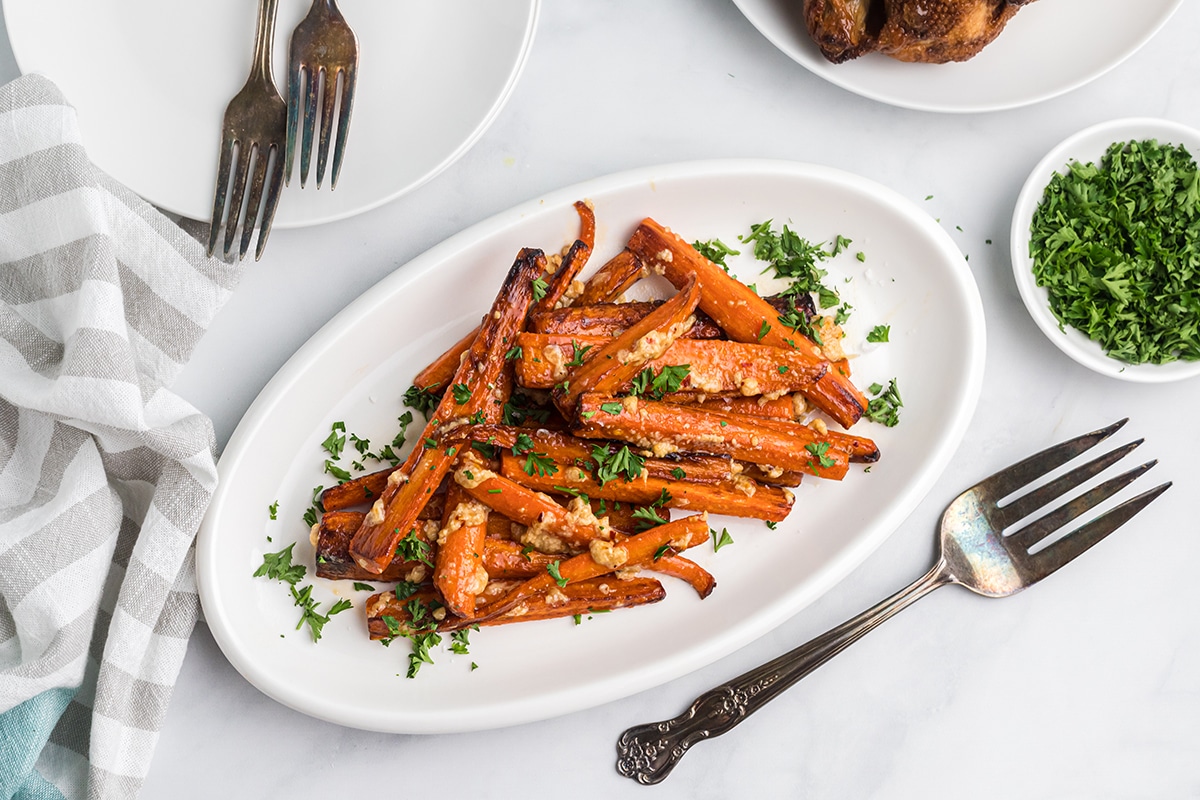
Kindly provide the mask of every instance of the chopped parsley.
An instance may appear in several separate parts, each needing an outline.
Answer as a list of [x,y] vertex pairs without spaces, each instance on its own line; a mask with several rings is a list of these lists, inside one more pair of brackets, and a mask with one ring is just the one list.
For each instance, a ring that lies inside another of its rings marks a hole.
[[331,461],[327,459],[324,462],[324,471],[333,476],[341,483],[350,480],[352,476],[350,472],[338,466]]
[[374,592],[375,590],[373,586],[369,584],[361,582],[353,582],[353,588],[357,591],[367,591]]
[[877,325],[866,335],[866,341],[874,343],[885,343],[889,342],[890,330],[890,325]]
[[623,403],[615,401],[611,401],[600,404],[600,409],[605,412],[611,415],[619,415],[623,409]]
[[467,403],[470,399],[472,393],[470,387],[463,383],[456,383],[451,386],[451,392],[456,403],[460,405]]
[[830,442],[818,442],[805,445],[805,450],[809,452],[813,457],[815,461],[810,460],[808,465],[816,474],[818,467],[825,468],[835,466],[836,461],[827,455],[830,446]]
[[428,543],[417,537],[416,530],[412,529],[398,542],[395,552],[396,556],[406,561],[418,561],[432,568],[430,547]]
[[292,564],[292,551],[296,543],[292,543],[277,553],[264,554],[263,563],[253,572],[253,577],[266,577],[294,585],[304,578],[307,568],[302,564]]
[[346,440],[345,432],[346,430],[344,422],[338,421],[332,424],[331,432],[321,446],[336,460],[340,458],[341,453],[345,446]]
[[313,600],[311,595],[313,586],[309,585],[304,586],[298,591],[293,584],[290,589],[295,605],[301,608],[301,616],[296,626],[297,631],[307,623],[314,643],[319,641],[322,635],[323,628],[329,621],[331,617],[353,607],[349,600],[343,599],[337,600],[325,615],[318,612],[319,603]]
[[624,445],[614,453],[604,446],[597,445],[592,448],[592,459],[596,465],[595,476],[602,486],[622,476],[626,482],[631,482],[639,477],[644,467],[645,459],[631,451],[628,445]]
[[560,574],[560,560],[555,560],[547,565],[546,570],[560,588],[565,587],[569,581]]
[[268,507],[269,515],[270,520],[277,520],[278,504],[279,506],[278,500],[276,500]]
[[505,355],[505,361],[519,359],[523,358],[523,348],[520,346],[514,346],[507,351]]
[[647,367],[635,376],[631,384],[630,394],[636,396],[644,396],[656,400],[662,400],[666,394],[679,391],[685,378],[690,374],[690,365],[664,365],[656,376],[651,368]]
[[692,243],[693,248],[710,261],[722,267],[726,272],[730,271],[725,260],[727,256],[735,256],[740,255],[740,251],[731,248],[719,239],[712,239],[705,242],[701,241],[696,241]]
[[771,330],[771,325],[764,319],[760,328],[757,338],[760,342],[766,334]]
[[1047,289],[1050,308],[1063,329],[1069,324],[1097,342],[1110,357],[1133,364],[1200,359],[1200,294],[1196,291],[1200,270],[1200,170],[1186,147],[1149,141],[1118,142],[1110,145],[1099,164],[1073,162],[1052,178],[1032,219],[1029,249],[1036,284]]
[[870,385],[869,392],[876,396],[869,401],[865,416],[869,419],[893,428],[899,421],[899,410],[903,405],[896,383],[896,379],[892,378],[886,388],[877,383]]
[[817,267],[817,263],[838,253],[850,242],[839,235],[835,241],[833,249],[828,251],[820,244],[813,244],[785,225],[779,233],[772,229],[773,220],[766,221],[752,226],[749,235],[738,237],[745,243],[753,243],[755,258],[768,264],[763,272],[772,271],[775,278],[792,280],[792,284],[787,291],[794,294],[803,293],[815,293],[822,308],[836,306],[840,301],[836,291],[822,284],[827,272]]
[[548,290],[548,284],[542,277],[537,277],[531,282],[533,297],[534,301],[541,301],[545,297]]
[[680,467],[674,467],[671,471],[672,477],[677,480],[682,480],[686,478],[686,472]]
[[662,517],[653,506],[636,508],[631,515],[636,521],[637,528],[638,532],[648,530],[659,525],[665,524],[669,521]]
[[719,534],[714,529],[710,529],[710,533],[713,543],[714,552],[718,551],[723,547],[734,543],[733,539],[726,528],[723,528]]
[[588,350],[592,349],[594,345],[579,345],[576,341],[572,340],[573,356],[565,365],[570,367],[577,366],[582,366],[584,362],[583,359]]
[[403,401],[405,405],[416,410],[424,415],[429,416],[430,412],[438,406],[442,399],[442,395],[436,394],[431,390],[436,386],[432,385],[423,388],[413,385],[403,394]]
[[655,563],[670,551],[671,547],[670,543],[665,543],[658,548],[653,555],[652,559]]
[[545,423],[549,418],[550,414],[549,410],[539,407],[532,398],[520,392],[514,392],[509,399],[503,406],[502,413],[502,421],[505,426],[519,426],[528,420],[540,424]]

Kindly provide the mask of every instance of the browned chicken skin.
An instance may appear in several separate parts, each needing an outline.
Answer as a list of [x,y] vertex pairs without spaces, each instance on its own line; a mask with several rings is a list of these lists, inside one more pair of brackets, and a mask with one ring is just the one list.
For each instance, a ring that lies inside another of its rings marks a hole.
[[942,63],[970,59],[996,38],[1019,7],[1033,0],[804,0],[805,19],[811,35],[825,57],[833,63],[839,63],[872,52],[879,52],[903,61]]

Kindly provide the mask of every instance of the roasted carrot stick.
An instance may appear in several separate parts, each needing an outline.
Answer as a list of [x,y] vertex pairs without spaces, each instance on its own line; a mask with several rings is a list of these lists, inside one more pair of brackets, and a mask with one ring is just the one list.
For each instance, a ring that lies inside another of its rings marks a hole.
[[[599,577],[526,598],[522,603],[494,616],[487,615],[488,604],[481,604],[480,610],[486,615],[472,620],[466,620],[448,615],[433,628],[444,633],[474,624],[492,626],[510,623],[568,617],[659,602],[666,597],[660,581],[647,577],[639,577],[626,580]],[[367,623],[371,639],[386,639],[395,635],[384,617],[390,617],[392,626],[402,633],[412,633],[410,603],[415,597],[426,609],[437,598],[431,593],[413,595],[403,601],[398,600],[393,592],[375,594],[367,601]]]
[[[519,479],[525,484],[542,491],[562,493],[566,490],[584,494],[593,499],[604,499],[610,502],[639,504],[644,507],[656,503],[683,510],[752,518],[777,522],[784,520],[792,508],[793,495],[785,489],[761,484],[746,476],[730,477],[718,483],[705,483],[652,476],[647,469],[637,478],[627,482],[620,478],[602,484],[594,478],[591,469],[578,466],[565,466],[555,476],[525,475],[516,459],[506,454],[502,459],[501,474]],[[660,462],[670,463],[663,459],[655,459]],[[685,471],[683,467],[673,467]]]
[[[711,395],[775,396],[810,389],[829,367],[828,362],[793,349],[721,340],[700,340],[678,338],[658,357],[643,363],[641,368],[657,373],[665,367],[687,366],[679,385],[679,391],[704,393]],[[523,333],[517,338],[523,354],[517,365],[517,380],[523,387],[544,389],[553,387],[569,377],[572,385],[579,383],[582,369],[571,370],[570,365],[580,363],[586,366],[606,351],[604,338]],[[627,391],[640,369],[634,369],[630,378],[614,386],[614,391]]]
[[[579,399],[579,423],[575,432],[584,437],[625,440],[644,448],[663,447],[728,455],[737,460],[808,473],[839,481],[846,473],[849,461],[848,453],[834,446],[830,439],[805,426],[791,424],[796,429],[785,434],[775,429],[774,420],[755,420],[742,416],[698,411],[688,406],[642,400],[635,404],[615,402],[611,395],[588,393]],[[603,412],[602,405],[621,409],[615,414]]]
[[316,559],[316,575],[321,578],[365,581],[369,580],[421,582],[428,574],[430,565],[433,561],[433,549],[436,545],[437,523],[431,520],[419,527],[420,540],[426,544],[427,550],[419,551],[426,561],[394,559],[381,574],[370,573],[358,565],[349,555],[349,543],[360,525],[364,516],[362,512],[348,511],[331,511],[324,514],[313,530]]
[[[580,236],[568,249],[557,272],[548,283],[544,296],[535,303],[531,313],[545,313],[555,308],[569,293],[579,274],[586,264],[594,247],[595,229],[595,218],[593,210],[587,202],[575,201],[574,207],[580,218],[581,226]],[[577,293],[582,291],[581,285]]]
[[[576,582],[587,580],[620,569],[649,564],[664,546],[680,551],[697,545],[708,539],[707,514],[698,514],[656,527],[616,543],[596,539],[591,543],[589,551],[551,565],[545,573],[529,579],[493,604],[489,604],[475,622],[502,614],[532,597],[546,593],[555,587],[562,588]],[[463,620],[469,625],[473,620]]]
[[624,292],[645,275],[640,259],[627,248],[605,264],[586,282],[583,292],[573,305],[592,305],[600,303],[611,303],[617,301]]
[[652,571],[686,581],[694,588],[701,599],[705,598],[710,595],[716,585],[716,581],[713,575],[693,561],[682,556],[674,555],[665,555],[653,561],[648,567]]
[[511,479],[493,472],[468,455],[455,473],[454,479],[468,495],[506,517],[528,527],[521,541],[544,552],[563,553],[587,548],[593,539],[609,539],[612,535],[610,527],[592,513],[590,506],[581,498],[574,498],[569,507],[565,509],[548,496],[528,488]]
[[498,579],[528,578],[541,573],[554,561],[561,558],[557,555],[544,553],[512,541],[501,539],[487,539],[483,546],[483,557],[485,569],[493,580]]
[[[643,260],[649,271],[661,274],[678,287],[694,275],[702,287],[701,309],[710,315],[732,339],[744,342],[757,342],[778,347],[794,347],[811,355],[820,355],[820,348],[802,335],[781,323],[777,311],[748,287],[726,273],[699,253],[684,240],[648,217],[639,225],[627,246]],[[867,400],[845,374],[831,369],[805,394],[815,405],[844,427],[849,427],[861,417],[867,406]]]
[[[574,305],[547,311],[532,311],[530,317],[530,329],[535,333],[584,336],[612,337],[626,330],[661,305],[662,301],[610,303],[588,305]],[[696,320],[692,328],[683,334],[681,338],[711,339],[724,338],[724,332],[706,315],[701,312],[696,314]]]
[[483,591],[488,581],[488,574],[483,565],[482,552],[488,526],[488,508],[465,494],[455,482],[447,491],[446,514],[438,535],[438,544],[433,579],[435,588],[441,593],[445,606],[457,616],[473,616],[475,609],[475,596]]
[[660,357],[675,340],[695,322],[691,315],[700,300],[697,281],[692,280],[683,284],[678,293],[642,320],[596,350],[592,358],[569,372],[568,379],[554,389],[551,396],[553,401],[565,417],[570,417],[578,397],[585,391],[611,391],[631,380],[648,362]]
[[[762,396],[735,396],[718,395],[714,396],[695,392],[679,392],[665,395],[662,399],[666,402],[688,405],[694,404],[700,410],[740,414],[752,417],[778,419],[792,421],[799,419],[795,394],[786,394],[772,399]],[[806,407],[801,396],[801,414]]]
[[444,434],[480,414],[486,419],[498,414],[493,393],[508,362],[495,354],[505,352],[505,343],[513,341],[524,324],[532,298],[531,282],[540,272],[545,258],[540,251],[525,249],[520,252],[477,336],[458,368],[453,383],[422,434],[422,444],[415,448],[404,469],[392,474],[382,495],[376,500],[351,544],[350,553],[363,568],[376,573],[381,572],[391,560],[397,543],[408,532],[423,506],[449,469],[457,451],[454,446],[444,447],[438,441]]

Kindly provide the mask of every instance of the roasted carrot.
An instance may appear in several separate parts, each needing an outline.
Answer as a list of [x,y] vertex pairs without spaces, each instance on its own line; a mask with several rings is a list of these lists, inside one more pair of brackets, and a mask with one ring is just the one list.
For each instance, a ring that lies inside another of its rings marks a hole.
[[625,291],[645,275],[640,258],[626,248],[605,264],[586,282],[583,292],[573,305],[592,305],[600,303],[611,303],[617,301]]
[[[849,453],[833,445],[829,436],[820,434],[811,428],[790,423],[796,429],[785,434],[775,429],[776,420],[756,420],[743,416],[698,411],[689,406],[642,400],[635,404],[615,402],[611,395],[589,393],[580,398],[576,433],[583,437],[624,440],[648,449],[658,447],[728,455],[737,460],[812,474],[824,478],[839,480],[847,473]],[[602,411],[604,405],[619,411],[615,414]]]
[[[774,396],[810,389],[829,367],[828,362],[792,349],[720,340],[699,340],[678,338],[657,358],[645,362],[625,381],[609,383],[616,392],[628,391],[634,378],[641,369],[649,369],[656,374],[666,367],[687,367],[678,386],[679,391],[703,393],[709,395]],[[524,333],[517,338],[523,354],[516,367],[517,382],[525,388],[548,389],[569,378],[572,385],[579,383],[582,369],[571,370],[571,364],[588,365],[605,352],[606,339],[595,337],[578,337]]]
[[653,561],[648,568],[655,572],[684,580],[694,588],[701,599],[708,597],[716,586],[716,581],[713,575],[693,561],[682,556],[672,554],[663,556]]
[[475,609],[475,598],[486,586],[488,574],[483,565],[482,552],[488,526],[488,508],[464,493],[456,482],[447,490],[446,513],[439,531],[433,580],[435,588],[440,592],[445,606],[457,616],[473,616]]
[[488,605],[482,613],[480,619],[490,618],[506,612],[532,597],[546,593],[556,586],[562,588],[569,584],[594,578],[619,569],[647,565],[664,546],[681,551],[706,541],[708,537],[707,514],[698,514],[653,528],[615,543],[597,539],[592,542],[588,552],[551,564],[545,573],[528,579],[495,603]]
[[447,432],[480,414],[486,419],[497,413],[494,393],[508,362],[495,354],[503,353],[524,324],[532,298],[532,281],[541,271],[544,257],[541,251],[525,249],[520,252],[477,336],[459,366],[451,386],[423,432],[421,442],[405,464],[405,469],[392,474],[381,497],[376,500],[351,544],[350,553],[363,568],[376,573],[381,572],[391,560],[397,543],[408,532],[427,500],[450,468],[456,451],[454,446],[445,447],[437,441]]
[[[573,206],[580,218],[581,227],[580,236],[568,249],[557,272],[547,284],[544,296],[536,302],[530,314],[544,313],[553,309],[565,298],[569,298],[572,287],[577,277],[586,264],[594,247],[595,229],[595,216],[590,204],[578,200]],[[583,291],[580,285],[579,292]]]
[[[524,475],[518,460],[507,454],[502,458],[502,474],[515,478],[532,487],[547,492],[575,492],[584,494],[593,499],[603,499],[611,503],[637,504],[645,507],[655,503],[688,511],[705,512],[779,522],[786,518],[792,507],[793,495],[785,489],[761,484],[746,476],[729,477],[719,482],[704,482],[652,476],[647,469],[638,477],[629,481],[619,478],[601,484],[593,475],[591,469],[572,465],[563,467],[555,476]],[[672,463],[662,459],[655,459],[662,464]],[[685,467],[671,467],[686,473]]]
[[[535,333],[580,336],[613,337],[626,330],[661,305],[663,301],[649,301],[645,302],[611,303],[588,305],[576,305],[545,311],[532,311],[530,317],[530,329]],[[724,333],[709,316],[701,312],[696,314],[696,320],[691,329],[682,334],[682,338],[711,339],[724,338]]]
[[438,525],[436,521],[427,521],[418,528],[419,538],[427,548],[423,550],[416,548],[417,552],[425,560],[394,559],[381,574],[367,572],[351,558],[348,550],[351,539],[361,524],[364,513],[352,511],[331,511],[324,514],[313,530],[316,559],[316,575],[321,578],[365,581],[370,580],[419,582],[425,579],[432,563]]
[[796,398],[800,398],[799,408],[802,414],[806,407],[801,396],[794,394],[787,394],[773,398],[762,396],[734,396],[718,395],[714,396],[696,392],[680,392],[664,395],[663,401],[688,405],[694,404],[700,410],[739,414],[759,418],[767,418],[793,421],[798,419]]
[[548,496],[528,488],[509,478],[493,472],[468,455],[455,473],[454,479],[468,495],[511,520],[528,527],[521,541],[545,552],[565,553],[587,548],[593,539],[610,539],[612,534],[609,525],[596,517],[587,502],[575,497],[569,507],[565,509]]
[[692,314],[700,299],[697,282],[693,280],[683,284],[678,293],[649,315],[614,339],[596,349],[592,359],[570,370],[567,380],[554,388],[551,397],[556,406],[569,419],[578,397],[585,391],[611,391],[629,381],[649,362],[661,356],[679,336],[693,324]]
[[[648,217],[637,228],[628,245],[646,264],[648,271],[663,275],[677,287],[694,276],[701,286],[702,299],[700,307],[716,321],[731,339],[744,342],[757,342],[778,347],[793,347],[814,356],[821,356],[820,348],[810,340],[781,322],[777,311],[753,291],[707,259],[684,240]],[[867,400],[845,374],[830,369],[805,395],[819,408],[844,427],[852,426],[866,410]]]
[[493,626],[519,622],[568,617],[659,602],[666,597],[660,581],[646,576],[626,580],[598,577],[532,596],[502,613],[488,615],[488,604],[481,604],[482,616],[470,621],[448,615],[441,621],[431,619],[431,623],[414,631],[411,622],[412,599],[416,599],[424,609],[437,599],[432,593],[416,594],[401,601],[391,592],[374,595],[367,601],[367,624],[371,639],[384,639],[406,634],[431,630],[448,632],[472,625]]

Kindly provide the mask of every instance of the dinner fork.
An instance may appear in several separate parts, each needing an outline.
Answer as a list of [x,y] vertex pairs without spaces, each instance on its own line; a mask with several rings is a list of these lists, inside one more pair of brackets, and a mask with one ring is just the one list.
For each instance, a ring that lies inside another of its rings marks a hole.
[[777,658],[699,696],[687,711],[674,719],[628,728],[617,741],[617,772],[647,785],[662,781],[694,743],[726,733],[759,708],[889,618],[933,590],[947,584],[958,584],[987,597],[1004,597],[1028,587],[1065,565],[1122,525],[1171,486],[1169,481],[1122,503],[1076,529],[1045,544],[1046,540],[1065,524],[1103,502],[1153,466],[1154,460],[1110,479],[1014,531],[1005,533],[1051,502],[1119,461],[1142,443],[1140,439],[1106,453],[1009,502],[1002,502],[1114,434],[1128,419],[1046,449],[981,481],[955,498],[942,515],[940,526],[940,552],[933,567],[914,583],[856,617]]
[[[339,10],[335,0],[314,0],[308,14],[293,31],[290,46],[285,182],[290,183],[298,136],[303,138],[300,145],[300,185],[304,187],[309,173],[313,140],[319,119],[320,130],[317,157],[316,184],[319,189],[325,175],[334,118],[336,108],[337,124],[330,188],[336,187],[344,153],[355,93],[358,62],[358,40]],[[303,126],[301,130],[301,109],[303,109]]]
[[[254,259],[260,259],[270,232],[282,182],[282,165],[278,163],[286,131],[286,106],[274,83],[271,64],[275,20],[278,0],[260,0],[252,65],[247,82],[229,104],[225,112],[208,246],[208,254],[213,255],[223,218],[225,229],[223,256],[228,261],[239,226],[242,232],[237,254],[238,261],[245,256],[257,222],[259,232]],[[248,182],[249,197],[242,214]]]

